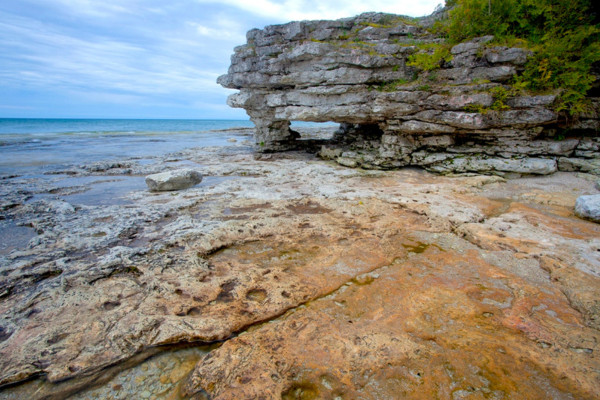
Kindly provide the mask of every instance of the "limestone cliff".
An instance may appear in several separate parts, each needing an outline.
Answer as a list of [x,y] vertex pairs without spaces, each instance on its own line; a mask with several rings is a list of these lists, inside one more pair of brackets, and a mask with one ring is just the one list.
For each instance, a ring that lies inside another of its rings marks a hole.
[[426,30],[436,16],[418,19],[378,13],[367,13],[356,17],[332,21],[302,21],[252,30],[247,33],[247,44],[236,48],[228,73],[217,80],[222,86],[241,90],[228,99],[228,105],[245,109],[256,126],[255,139],[258,151],[267,152],[293,149],[300,146],[299,135],[290,128],[290,121],[336,122],[342,124],[333,139],[322,147],[320,154],[345,166],[384,169],[416,164],[435,172],[475,172],[548,174],[558,170],[600,173],[599,99],[591,99],[594,111],[567,125],[551,108],[557,94],[506,97],[506,83],[523,68],[531,52],[525,49],[490,45],[491,37],[483,37],[451,47],[451,56],[436,69],[429,71],[408,65],[408,58],[415,53],[432,51],[428,44],[442,42]]

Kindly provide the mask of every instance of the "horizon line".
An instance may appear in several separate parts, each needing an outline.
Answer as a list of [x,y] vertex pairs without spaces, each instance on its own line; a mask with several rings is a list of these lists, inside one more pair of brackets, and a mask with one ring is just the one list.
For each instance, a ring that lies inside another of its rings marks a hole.
[[0,116],[0,119],[18,119],[43,120],[41,119],[50,120],[116,120],[196,120],[200,121],[204,120],[237,121],[250,121],[250,119],[228,118],[175,118],[171,117],[167,118],[145,117],[4,117]]

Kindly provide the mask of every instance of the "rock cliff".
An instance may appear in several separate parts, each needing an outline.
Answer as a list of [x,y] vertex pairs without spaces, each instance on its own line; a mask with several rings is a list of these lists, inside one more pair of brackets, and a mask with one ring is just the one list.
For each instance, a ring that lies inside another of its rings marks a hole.
[[332,21],[302,21],[252,30],[247,33],[247,44],[235,48],[228,74],[221,76],[218,81],[222,86],[240,90],[228,99],[228,105],[245,109],[256,126],[255,138],[257,150],[261,152],[281,151],[301,147],[300,135],[290,128],[290,121],[336,122],[342,124],[331,141],[322,146],[320,155],[346,166],[379,169],[418,165],[435,172],[476,172],[549,174],[558,170],[600,173],[599,99],[592,98],[593,110],[576,121],[563,122],[552,108],[557,93],[511,96],[507,82],[522,70],[531,52],[526,49],[491,45],[492,36],[482,37],[451,47],[450,56],[433,70],[409,65],[409,57],[414,54],[433,52],[432,46],[443,41],[427,31],[436,15],[420,19],[377,13],[366,13],[357,17]]

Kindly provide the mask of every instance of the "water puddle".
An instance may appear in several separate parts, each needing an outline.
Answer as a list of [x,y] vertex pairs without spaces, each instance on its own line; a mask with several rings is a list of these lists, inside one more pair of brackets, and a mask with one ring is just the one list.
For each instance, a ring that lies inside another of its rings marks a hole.
[[491,218],[495,218],[505,213],[510,209],[511,205],[514,201],[513,199],[509,198],[498,197],[489,199],[497,203],[497,206],[492,209],[486,216],[489,220]]
[[36,233],[34,229],[29,227],[17,225],[14,221],[6,220],[2,220],[0,223],[0,254],[5,255],[10,253],[11,251],[24,249],[32,238],[36,236]]
[[135,159],[131,160],[133,161],[139,165],[150,165],[157,162],[157,160],[155,159],[145,158],[141,158],[139,159]]
[[237,178],[240,176],[236,176],[232,175],[233,176],[204,176],[201,183],[196,186],[202,186],[213,187],[223,182]]
[[107,399],[124,400],[136,398],[143,399],[182,399],[179,394],[179,384],[193,369],[198,361],[210,351],[207,347],[195,347],[165,352],[153,357],[130,369],[124,371],[115,376],[112,380],[101,387],[84,391],[69,398],[76,400],[94,400]]
[[172,166],[174,165],[175,166],[183,168],[197,168],[202,167],[202,165],[190,160],[184,159],[186,160],[173,159],[171,160],[166,160],[166,164],[167,163]]
[[72,204],[95,206],[121,205],[130,203],[130,201],[124,198],[129,193],[136,190],[146,190],[145,178],[136,176],[116,176],[114,177],[98,179],[98,177],[69,178],[75,180],[86,178],[94,178],[97,180],[92,182],[88,189],[82,192],[64,196],[63,199]]
[[[90,381],[85,378],[81,381],[73,380],[52,384],[40,379],[33,380],[20,385],[4,389],[0,395],[1,399],[12,400],[51,398],[53,399],[66,398],[78,400],[102,400],[106,399],[121,400],[131,399],[176,400],[184,399],[179,395],[179,387],[182,380],[190,373],[201,358],[220,345],[220,344],[199,346],[179,346],[175,348],[166,350],[150,357],[140,356],[146,359],[138,363],[133,359],[122,364],[105,370],[98,379]],[[81,387],[91,387],[81,391]],[[156,348],[150,351],[161,351]],[[78,392],[70,396],[74,391]]]
[[56,191],[58,189],[62,188],[66,188],[89,185],[96,183],[109,181],[114,179],[113,177],[99,176],[79,176],[75,177],[61,174],[62,175],[54,175],[59,178],[59,179],[54,182],[55,186],[52,190]]
[[72,204],[93,206],[110,205],[118,205],[131,203],[124,197],[129,193],[135,190],[141,190],[146,188],[144,177],[136,176],[85,176],[73,177],[65,175],[60,175],[58,179],[52,181],[45,191],[33,195],[27,202],[30,203],[41,200],[47,200],[60,199],[68,202]]
[[409,253],[420,254],[424,253],[429,247],[434,247],[438,249],[440,251],[444,251],[444,249],[439,246],[438,245],[433,243],[428,243],[418,242],[414,245],[410,244],[405,244],[403,243],[402,245]]

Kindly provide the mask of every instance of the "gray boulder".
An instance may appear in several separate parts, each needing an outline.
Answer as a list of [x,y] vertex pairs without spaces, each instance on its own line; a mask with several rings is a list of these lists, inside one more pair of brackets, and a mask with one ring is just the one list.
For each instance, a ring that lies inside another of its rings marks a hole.
[[559,170],[564,171],[577,171],[600,175],[600,158],[589,159],[573,158],[562,157],[558,159],[559,166]]
[[145,181],[150,191],[170,191],[186,189],[195,185],[202,181],[202,175],[198,172],[191,169],[179,169],[150,175],[146,177]]
[[486,59],[491,63],[511,63],[517,65],[522,65],[526,63],[528,58],[532,53],[531,51],[524,49],[520,48],[493,47],[486,53]]
[[575,209],[575,213],[578,217],[591,220],[600,223],[600,195],[587,195],[585,196],[581,196],[576,200]]

